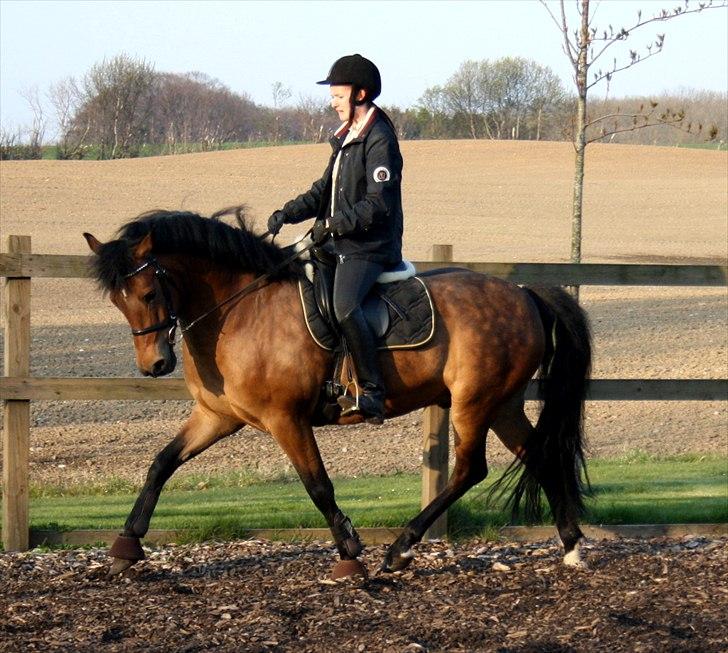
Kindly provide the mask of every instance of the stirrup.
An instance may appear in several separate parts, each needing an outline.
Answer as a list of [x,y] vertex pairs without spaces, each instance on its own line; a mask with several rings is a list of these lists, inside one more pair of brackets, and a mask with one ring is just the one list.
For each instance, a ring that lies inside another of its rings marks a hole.
[[375,425],[379,425],[383,423],[384,419],[383,412],[379,413],[367,412],[362,410],[359,399],[362,395],[358,392],[358,388],[354,399],[351,395],[345,394],[337,399],[337,402],[342,409],[341,417],[357,413],[361,413],[367,423]]
[[[342,409],[341,415],[344,416],[360,411],[359,401],[360,393],[358,384],[353,380],[352,380],[344,386],[342,394],[337,398],[337,402]],[[349,390],[353,385],[354,395],[349,394]]]

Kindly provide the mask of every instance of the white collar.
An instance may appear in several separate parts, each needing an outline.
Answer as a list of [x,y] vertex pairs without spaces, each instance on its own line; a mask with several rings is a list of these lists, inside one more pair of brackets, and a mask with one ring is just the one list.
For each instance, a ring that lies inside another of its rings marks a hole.
[[[359,134],[369,122],[377,106],[372,105],[363,118],[363,119],[355,124],[353,122],[346,137],[350,140]],[[335,132],[335,136],[340,137],[346,132],[348,123],[344,122]]]
[[369,121],[375,109],[374,105],[372,105],[366,114],[362,117],[360,121],[356,123],[352,123],[351,130],[357,136]]

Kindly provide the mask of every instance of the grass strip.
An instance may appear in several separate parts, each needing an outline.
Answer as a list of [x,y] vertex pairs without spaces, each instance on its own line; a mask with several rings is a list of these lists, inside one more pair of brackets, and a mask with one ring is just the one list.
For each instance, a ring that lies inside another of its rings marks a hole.
[[[585,522],[597,524],[728,522],[728,457],[693,455],[657,457],[636,453],[616,459],[590,461],[589,468],[593,492],[587,503],[589,513]],[[269,481],[247,471],[217,476],[188,476],[174,480],[162,494],[151,524],[154,529],[188,529],[192,540],[235,538],[251,528],[326,527],[323,518],[315,508],[298,480],[284,477]],[[33,488],[31,503],[31,524],[33,528],[78,529],[121,528],[139,490],[130,484],[112,480],[109,484],[60,488]],[[334,482],[338,503],[358,527],[396,527],[405,525],[419,510],[420,476],[399,474],[393,476],[338,479]],[[488,490],[503,470],[495,468],[485,481],[472,490],[451,509],[449,517],[450,534],[455,537],[487,536],[510,520],[500,507],[486,505]]]

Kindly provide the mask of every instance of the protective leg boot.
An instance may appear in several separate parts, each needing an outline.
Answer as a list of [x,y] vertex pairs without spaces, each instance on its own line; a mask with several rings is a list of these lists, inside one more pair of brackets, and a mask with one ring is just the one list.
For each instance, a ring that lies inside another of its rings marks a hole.
[[384,418],[384,387],[378,363],[378,355],[375,339],[363,315],[361,309],[357,309],[344,320],[340,322],[340,328],[350,351],[360,390],[358,404],[349,396],[340,397],[339,404],[344,408],[343,415],[352,412],[360,412],[365,418],[368,423],[381,424]]

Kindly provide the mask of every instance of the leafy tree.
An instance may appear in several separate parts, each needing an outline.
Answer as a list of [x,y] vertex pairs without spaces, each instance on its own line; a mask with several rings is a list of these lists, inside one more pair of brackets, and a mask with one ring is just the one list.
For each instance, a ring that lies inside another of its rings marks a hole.
[[51,85],[46,94],[54,109],[58,128],[57,143],[57,157],[64,160],[69,159],[83,159],[91,126],[88,114],[84,123],[77,120],[77,116],[83,104],[83,96],[78,84],[73,77],[67,77]]
[[247,140],[254,137],[260,127],[259,110],[247,96],[234,93],[218,80],[198,72],[182,74],[157,74],[154,83],[154,100],[150,118],[148,138],[153,143],[164,143],[170,152],[184,151],[189,144],[196,144],[207,150],[215,149],[225,142]]
[[486,116],[486,121],[491,122],[492,126],[489,132],[497,138],[521,138],[521,130],[528,127],[529,118],[535,118],[537,139],[540,135],[540,124],[544,113],[559,105],[566,95],[561,81],[549,68],[520,57],[506,57],[493,62],[488,73],[489,82],[486,86],[487,103],[491,110]]
[[83,105],[77,116],[80,123],[88,123],[92,139],[100,146],[102,158],[114,158],[134,156],[145,141],[149,117],[152,109],[152,92],[155,75],[152,65],[143,60],[138,60],[123,54],[93,66],[82,80]]
[[464,62],[443,86],[437,86],[427,89],[420,100],[420,107],[428,110],[441,126],[449,119],[452,128],[463,123],[470,138],[521,138],[530,131],[540,138],[544,114],[558,106],[563,101],[565,94],[561,81],[550,69],[530,60],[518,57],[506,57],[492,62],[488,60]]

